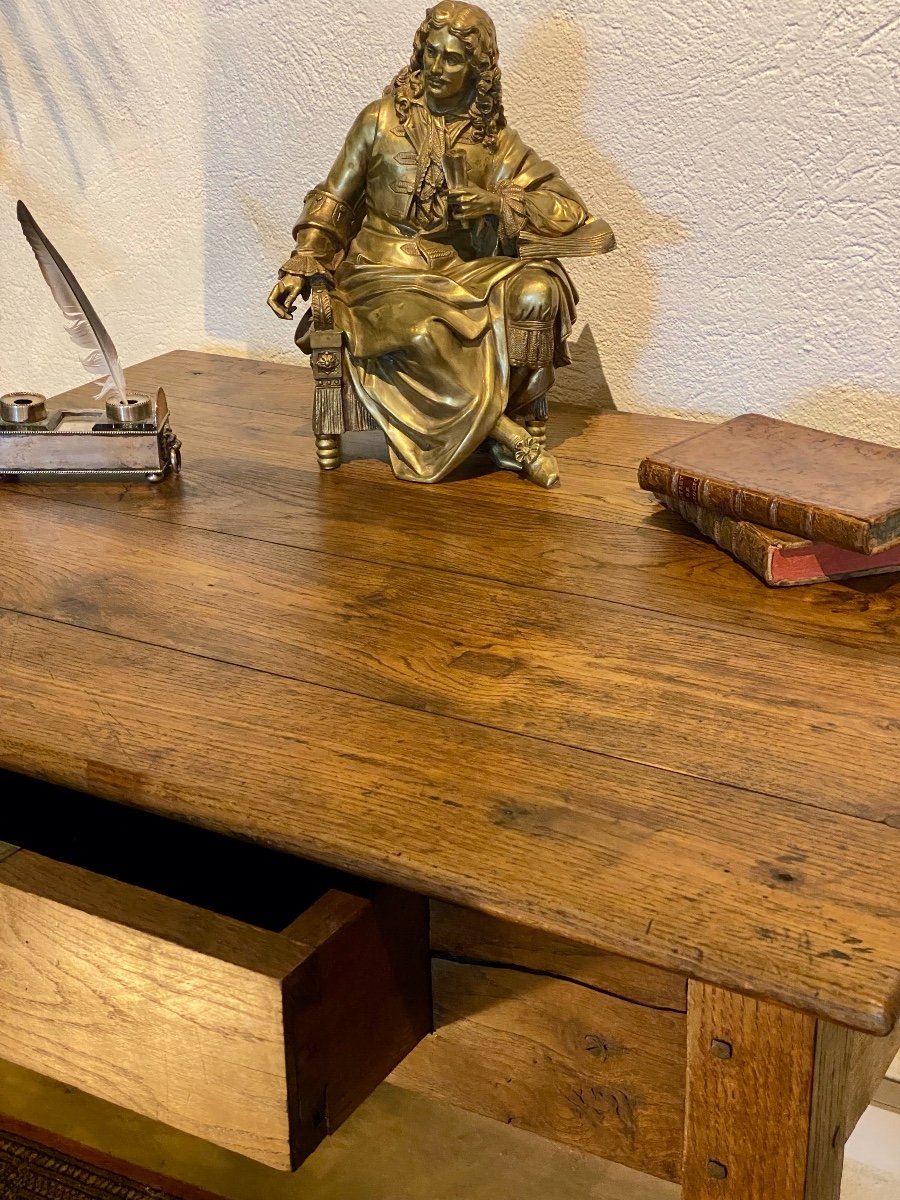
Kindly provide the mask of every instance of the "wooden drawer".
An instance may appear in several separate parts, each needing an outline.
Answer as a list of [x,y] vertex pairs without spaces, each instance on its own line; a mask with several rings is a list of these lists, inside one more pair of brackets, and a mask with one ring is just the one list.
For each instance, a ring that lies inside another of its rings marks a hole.
[[432,1027],[426,902],[393,889],[370,886],[308,862],[0,772],[0,977],[0,1057],[274,1167],[293,1169],[371,1092]]

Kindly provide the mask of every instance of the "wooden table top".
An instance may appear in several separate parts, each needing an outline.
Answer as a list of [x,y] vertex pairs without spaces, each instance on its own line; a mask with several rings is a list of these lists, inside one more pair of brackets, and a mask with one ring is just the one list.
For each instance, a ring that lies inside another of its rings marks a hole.
[[478,460],[461,478],[432,488],[400,483],[391,476],[376,434],[345,439],[353,460],[329,475],[318,472],[309,426],[310,378],[306,369],[177,351],[129,370],[130,386],[166,389],[185,460],[184,475],[158,486],[8,485],[1,488],[0,765],[272,845],[876,1033],[890,1031],[900,1008],[900,577],[773,591],[657,505],[635,485],[638,460],[694,428],[672,419],[558,408],[550,421],[564,485],[550,494]]

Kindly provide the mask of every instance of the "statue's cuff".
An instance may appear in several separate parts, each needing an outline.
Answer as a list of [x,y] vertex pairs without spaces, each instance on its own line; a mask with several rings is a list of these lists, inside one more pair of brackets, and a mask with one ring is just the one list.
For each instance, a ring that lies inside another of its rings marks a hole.
[[527,224],[527,214],[525,200],[525,188],[511,181],[503,181],[494,189],[500,200],[500,233],[503,240],[514,242]]
[[292,274],[300,276],[309,277],[319,274],[330,276],[329,266],[310,253],[297,252],[280,267],[280,274]]
[[354,211],[350,206],[321,188],[315,188],[306,195],[302,212],[294,230],[295,237],[300,230],[310,227],[323,230],[331,236],[340,247],[346,246],[352,236],[354,223]]

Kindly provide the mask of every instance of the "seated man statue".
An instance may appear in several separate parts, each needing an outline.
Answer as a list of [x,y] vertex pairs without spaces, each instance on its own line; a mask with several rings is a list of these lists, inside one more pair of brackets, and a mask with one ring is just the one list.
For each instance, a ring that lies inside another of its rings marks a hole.
[[[268,299],[277,316],[290,320],[298,297],[308,298],[315,280],[328,282],[334,326],[344,334],[344,395],[358,403],[386,436],[394,473],[403,480],[438,483],[488,439],[495,461],[548,488],[560,482],[556,460],[520,421],[544,407],[556,366],[570,362],[566,348],[578,297],[570,279],[556,258],[518,258],[520,235],[550,239],[573,233],[590,219],[584,204],[551,163],[539,157],[507,123],[503,109],[496,32],[490,17],[478,7],[455,0],[443,0],[430,10],[416,34],[410,65],[358,116],[326,180],[310,192],[294,231],[296,245]],[[297,344],[309,354],[310,313],[297,331]]]

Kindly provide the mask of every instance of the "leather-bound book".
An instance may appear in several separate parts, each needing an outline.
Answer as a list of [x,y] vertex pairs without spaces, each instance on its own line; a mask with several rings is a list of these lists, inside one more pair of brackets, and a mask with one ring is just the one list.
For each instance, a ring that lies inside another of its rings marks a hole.
[[900,544],[874,555],[863,554],[820,542],[815,542],[749,522],[714,513],[697,505],[668,496],[657,495],[657,500],[680,516],[750,569],[770,586],[793,586],[896,571],[900,579]]
[[756,414],[747,414],[710,428],[644,459],[639,466],[640,487],[728,516],[864,554],[876,553],[900,542],[900,449],[832,434]]

